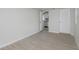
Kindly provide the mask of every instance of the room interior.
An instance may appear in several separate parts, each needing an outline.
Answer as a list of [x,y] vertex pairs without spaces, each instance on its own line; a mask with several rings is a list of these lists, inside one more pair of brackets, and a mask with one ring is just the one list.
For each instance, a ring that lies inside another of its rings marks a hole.
[[77,8],[0,8],[0,28],[1,26],[0,33],[0,49],[3,50],[78,50],[79,48],[79,19],[78,21],[79,17],[79,9]]

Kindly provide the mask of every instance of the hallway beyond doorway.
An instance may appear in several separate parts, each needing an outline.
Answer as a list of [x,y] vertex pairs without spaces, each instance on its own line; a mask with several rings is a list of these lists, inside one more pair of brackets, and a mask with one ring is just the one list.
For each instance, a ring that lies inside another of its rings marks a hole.
[[40,13],[40,31],[49,31],[49,11],[47,10],[41,10]]

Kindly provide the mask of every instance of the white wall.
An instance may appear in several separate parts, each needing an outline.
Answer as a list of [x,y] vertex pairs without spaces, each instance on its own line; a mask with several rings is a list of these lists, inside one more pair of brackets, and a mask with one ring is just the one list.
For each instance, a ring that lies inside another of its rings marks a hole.
[[75,35],[76,28],[75,25],[75,8],[71,8],[70,10],[70,14],[71,24],[71,30],[70,30],[72,35]]
[[79,48],[79,8],[77,9],[75,9],[75,15],[76,19],[75,17],[76,23],[76,29],[75,34],[76,42]]
[[57,8],[55,9],[53,9],[49,10],[49,32],[53,32],[60,33],[58,32],[65,33],[69,33],[73,35],[75,35],[75,9],[73,7],[72,9],[68,8],[61,8],[63,9],[59,8],[61,9]]
[[60,12],[59,11],[61,10],[57,9],[50,9],[49,12],[49,32],[54,32],[58,33],[60,31],[59,22],[60,17],[59,16]]
[[70,9],[68,8],[63,8],[65,9],[60,9],[60,32],[65,33],[70,33],[71,32],[70,29],[71,22],[70,15]]
[[28,9],[30,8],[26,9],[28,8],[22,9],[17,9],[19,8],[15,9],[16,8],[8,9],[2,9],[1,7],[0,12],[0,48],[1,46],[5,46],[5,45],[10,43],[11,42],[16,41],[20,39],[24,39],[23,38],[33,34],[39,32],[39,20],[40,18],[39,19],[40,13],[39,15],[39,10],[33,9]]

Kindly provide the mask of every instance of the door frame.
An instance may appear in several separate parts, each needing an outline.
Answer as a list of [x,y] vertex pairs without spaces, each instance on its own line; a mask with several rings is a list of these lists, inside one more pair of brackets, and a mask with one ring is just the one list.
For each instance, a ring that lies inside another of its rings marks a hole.
[[39,22],[40,26],[39,24],[40,28],[40,31],[44,30],[43,29],[43,24],[42,17],[42,13],[44,12],[40,11],[40,24]]

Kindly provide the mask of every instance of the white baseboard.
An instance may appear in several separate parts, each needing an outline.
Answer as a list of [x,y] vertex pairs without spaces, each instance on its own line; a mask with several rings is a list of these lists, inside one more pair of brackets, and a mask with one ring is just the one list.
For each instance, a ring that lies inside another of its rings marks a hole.
[[73,34],[69,33],[62,32],[58,32],[52,31],[54,32],[48,31],[52,33],[56,33],[61,34],[59,33],[69,34],[73,36]]
[[14,43],[20,40],[24,40],[23,39],[33,35],[39,32],[35,32],[33,33],[28,35],[20,38],[16,40],[12,41],[10,41],[0,46],[0,48],[2,48]]
[[49,31],[47,32],[54,33],[61,33],[59,32],[54,32],[56,31],[51,32],[53,31]]

